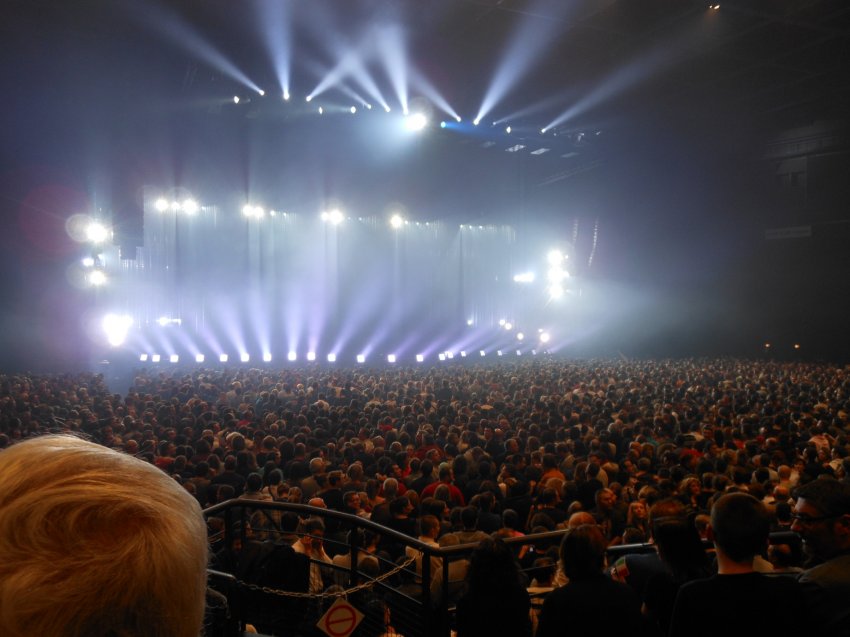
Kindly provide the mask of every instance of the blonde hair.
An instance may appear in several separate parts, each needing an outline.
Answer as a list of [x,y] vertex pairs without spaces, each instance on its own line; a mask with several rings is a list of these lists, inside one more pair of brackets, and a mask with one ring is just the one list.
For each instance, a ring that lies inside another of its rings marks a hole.
[[132,457],[71,436],[48,436],[26,440],[0,453],[0,636],[15,637],[30,635],[72,637],[102,636],[127,637],[198,637],[203,620],[207,558],[206,527],[197,501],[158,468]]

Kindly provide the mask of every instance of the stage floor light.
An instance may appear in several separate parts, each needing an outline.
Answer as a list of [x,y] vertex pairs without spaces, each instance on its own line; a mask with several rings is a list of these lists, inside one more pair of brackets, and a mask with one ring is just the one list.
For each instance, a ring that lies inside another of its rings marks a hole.
[[333,363],[334,361],[335,363],[337,358],[335,354],[332,353],[327,355],[327,361]]
[[357,363],[361,363],[359,364],[365,363],[366,358],[365,355],[364,355],[361,354],[356,356]]
[[390,363],[395,363],[396,361],[396,356],[393,354],[389,354],[387,357],[387,361]]
[[441,352],[438,356],[438,360],[443,361],[447,360],[446,359],[446,354],[442,353]]
[[266,362],[271,362],[272,360],[272,354],[267,352],[263,354],[263,361]]
[[148,355],[146,354],[142,354],[139,356],[139,360],[142,362],[146,362],[148,359]]
[[227,354],[220,354],[219,356],[219,360],[221,363],[225,363],[228,362],[229,358]]
[[171,354],[173,355],[170,355],[169,359],[171,363],[178,363],[179,361],[179,355],[175,354]]
[[424,355],[420,354],[417,354],[416,357],[417,362],[421,363],[424,362]]
[[240,357],[241,362],[246,363],[250,361],[250,355],[247,353],[242,353]]
[[551,337],[549,333],[547,332],[542,332],[540,335],[540,342],[543,343],[547,343],[549,342]]
[[306,357],[308,361],[314,361],[316,360],[316,356],[315,352],[308,352]]
[[161,356],[158,354],[153,354],[151,358],[152,362],[155,363],[159,363],[161,360]]
[[163,198],[158,198],[155,203],[155,209],[160,212],[164,212],[168,210],[169,206],[169,202]]
[[291,362],[293,362],[297,360],[297,356],[296,352],[292,351],[290,351],[287,356],[287,359]]
[[202,354],[196,354],[195,359],[196,362],[199,363],[203,363],[205,360],[205,356]]

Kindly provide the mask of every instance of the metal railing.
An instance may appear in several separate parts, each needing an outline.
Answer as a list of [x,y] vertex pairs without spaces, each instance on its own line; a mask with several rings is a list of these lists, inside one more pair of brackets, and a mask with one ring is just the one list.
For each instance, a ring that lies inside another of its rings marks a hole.
[[[451,569],[451,563],[467,559],[478,543],[439,547],[428,545],[413,537],[363,518],[329,509],[295,503],[234,499],[204,510],[205,517],[222,519],[220,532],[211,539],[226,550],[232,550],[237,541],[243,546],[251,542],[251,534],[259,532],[269,542],[287,544],[302,534],[293,529],[281,529],[272,527],[250,528],[250,518],[258,511],[294,512],[301,520],[316,515],[337,529],[333,536],[323,536],[324,544],[336,555],[347,554],[349,561],[345,569],[322,562],[313,562],[332,574],[333,585],[316,595],[306,590],[287,590],[261,585],[232,573],[211,572],[210,587],[228,597],[230,627],[258,623],[252,612],[252,606],[234,601],[247,595],[258,596],[263,604],[297,607],[301,611],[315,609],[314,617],[339,596],[354,600],[364,593],[389,599],[396,629],[408,637],[448,637],[451,631],[454,602],[462,595],[466,582],[457,578],[460,572],[465,580],[465,568]],[[360,567],[365,548],[360,546],[361,534],[348,531],[368,530],[396,546],[396,552],[408,557],[401,560],[389,560],[373,554],[380,563],[379,573]],[[567,531],[563,530],[503,539],[518,552],[526,545],[541,547],[557,546]],[[611,546],[607,551],[610,564],[622,555],[655,551],[654,544],[642,544]],[[298,626],[290,626],[284,615],[275,628],[265,630],[266,634],[286,635],[298,633]],[[771,534],[772,544],[800,540],[795,533]],[[432,573],[432,558],[438,558],[442,573]],[[304,620],[300,615],[291,622]],[[239,633],[222,634],[226,637]]]

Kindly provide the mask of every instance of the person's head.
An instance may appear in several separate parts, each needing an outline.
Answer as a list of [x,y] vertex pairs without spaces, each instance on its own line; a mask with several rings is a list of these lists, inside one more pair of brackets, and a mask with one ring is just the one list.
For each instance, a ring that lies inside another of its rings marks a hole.
[[478,592],[519,586],[522,580],[520,568],[511,549],[499,538],[488,537],[481,541],[470,556],[470,563],[467,579],[469,590]]
[[570,580],[578,580],[591,578],[601,573],[605,562],[605,552],[607,543],[601,531],[596,524],[585,524],[569,530],[562,540],[560,548],[560,557],[563,571]]
[[77,637],[92,635],[119,635],[123,637],[196,637],[200,632],[204,609],[207,551],[206,527],[197,501],[172,479],[151,464],[83,440],[66,436],[48,436],[19,443],[0,453],[0,578],[0,634],[10,637],[38,634]]
[[421,517],[419,522],[420,526],[420,535],[434,539],[439,535],[440,527],[440,522],[436,516],[426,514]]
[[754,557],[766,550],[767,542],[770,529],[770,518],[765,506],[761,501],[746,493],[729,493],[718,499],[711,511],[711,527],[716,548],[736,563],[751,563]]
[[300,536],[300,542],[305,546],[313,548],[317,548],[322,545],[325,531],[325,525],[323,520],[318,517],[311,517],[302,521],[298,529]]
[[826,560],[838,554],[850,550],[850,485],[831,479],[817,479],[797,488],[795,492],[796,502],[793,518],[792,529],[802,536],[804,551],[815,559]]
[[597,491],[595,496],[597,509],[602,512],[610,512],[615,506],[617,498],[615,493],[610,489],[604,488]]

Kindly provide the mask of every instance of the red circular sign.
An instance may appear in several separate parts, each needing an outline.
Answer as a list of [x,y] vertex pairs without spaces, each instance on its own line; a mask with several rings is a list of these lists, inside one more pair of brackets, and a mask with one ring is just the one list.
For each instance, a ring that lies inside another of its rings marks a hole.
[[354,608],[346,604],[341,604],[329,610],[324,620],[324,629],[332,637],[345,637],[353,631],[357,623],[357,618]]

